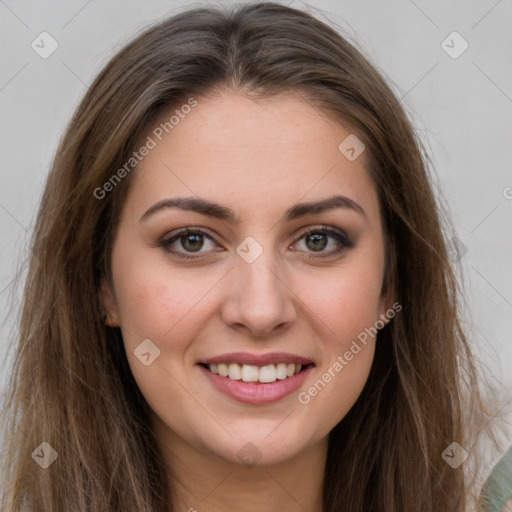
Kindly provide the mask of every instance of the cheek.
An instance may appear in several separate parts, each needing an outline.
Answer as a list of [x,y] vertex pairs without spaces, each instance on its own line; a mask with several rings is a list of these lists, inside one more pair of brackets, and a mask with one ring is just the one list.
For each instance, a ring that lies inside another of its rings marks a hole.
[[374,325],[379,318],[380,306],[380,294],[382,278],[382,271],[378,262],[366,263],[362,261],[349,264],[331,272],[308,277],[302,286],[299,294],[308,309],[319,319],[319,323],[324,327],[320,339],[324,341],[326,350],[331,353],[344,352],[354,339],[362,332]]
[[[200,298],[205,294],[205,286],[214,286],[208,280],[199,287],[201,280],[191,280],[185,272],[180,272],[150,258],[134,257],[133,252],[130,258],[118,258],[116,290],[123,340],[129,364],[135,381],[152,409],[165,416],[168,407],[180,410],[188,406],[189,396],[183,393],[183,384],[186,380],[186,364],[187,349],[203,328],[201,309],[204,305]],[[150,354],[144,362],[142,354]]]
[[321,320],[325,328],[321,337],[325,356],[316,372],[315,379],[302,389],[298,399],[309,413],[312,420],[324,434],[334,427],[348,412],[359,396],[367,380],[373,360],[375,343],[376,323],[379,318],[380,294],[382,274],[379,264],[364,264],[361,259],[361,264],[354,264],[336,272],[331,276],[315,283],[314,287],[309,287],[309,300],[307,305]]
[[185,271],[180,271],[144,255],[139,258],[133,256],[129,258],[118,258],[118,275],[116,289],[118,301],[120,322],[130,338],[136,337],[153,338],[161,342],[169,337],[176,339],[175,333],[183,329],[185,325],[189,328],[193,324],[190,320],[201,308],[201,299],[209,288],[213,288],[214,282],[211,278],[194,278]]
[[[125,349],[133,375],[140,389],[150,403],[162,395],[163,385],[167,390],[169,403],[179,403],[181,384],[187,381],[187,369],[192,365],[192,353],[193,341],[199,339],[211,319],[212,309],[213,291],[220,276],[213,272],[196,272],[192,269],[180,270],[172,266],[160,255],[137,254],[132,250],[127,257],[120,250],[114,263],[119,317]],[[137,354],[146,354],[147,350],[142,351],[144,340],[151,340],[149,351],[159,355],[147,367],[142,363]]]

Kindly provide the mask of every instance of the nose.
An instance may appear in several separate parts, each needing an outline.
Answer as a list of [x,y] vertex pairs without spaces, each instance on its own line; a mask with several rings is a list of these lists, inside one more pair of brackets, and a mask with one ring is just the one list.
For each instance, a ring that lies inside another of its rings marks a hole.
[[231,328],[241,332],[248,331],[252,337],[271,337],[276,331],[281,331],[292,324],[296,317],[295,296],[284,274],[275,263],[271,255],[266,256],[271,251],[264,251],[253,263],[248,263],[236,255],[233,269],[229,274],[226,286],[227,291],[221,314],[223,322]]

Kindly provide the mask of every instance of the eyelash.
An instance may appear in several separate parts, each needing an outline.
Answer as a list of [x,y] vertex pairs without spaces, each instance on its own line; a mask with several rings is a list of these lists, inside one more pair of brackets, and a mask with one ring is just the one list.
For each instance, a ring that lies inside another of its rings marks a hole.
[[[334,255],[339,253],[354,246],[353,242],[344,234],[326,226],[318,226],[320,227],[311,228],[302,233],[301,237],[297,241],[309,235],[319,233],[328,235],[332,237],[340,244],[338,248],[327,252],[325,256],[311,256],[314,258],[321,258]],[[205,236],[214,242],[216,242],[207,231],[201,228],[184,228],[179,230],[171,237],[160,241],[159,244],[164,250],[175,255],[180,258],[191,259],[198,259],[203,256],[194,256],[176,251],[170,248],[170,245],[182,237],[187,234],[200,234]]]

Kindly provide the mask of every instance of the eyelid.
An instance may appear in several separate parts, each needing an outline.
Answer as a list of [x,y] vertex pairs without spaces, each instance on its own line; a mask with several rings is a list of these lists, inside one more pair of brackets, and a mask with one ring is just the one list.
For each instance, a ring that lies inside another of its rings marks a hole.
[[298,240],[302,239],[306,235],[315,233],[320,232],[333,236],[336,238],[340,238],[345,245],[352,247],[354,244],[350,237],[346,233],[345,231],[331,226],[325,225],[318,225],[307,229],[301,232],[300,238]]

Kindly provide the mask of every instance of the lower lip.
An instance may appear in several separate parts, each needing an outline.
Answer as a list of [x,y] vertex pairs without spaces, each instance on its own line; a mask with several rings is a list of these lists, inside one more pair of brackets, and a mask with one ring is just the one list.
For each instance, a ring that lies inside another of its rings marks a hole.
[[301,386],[309,373],[313,368],[313,366],[309,366],[294,376],[281,380],[277,380],[272,383],[247,383],[240,380],[234,380],[213,373],[203,366],[199,365],[200,369],[210,381],[219,391],[232,398],[240,402],[251,404],[263,404],[275,402],[280,400],[291,394]]

